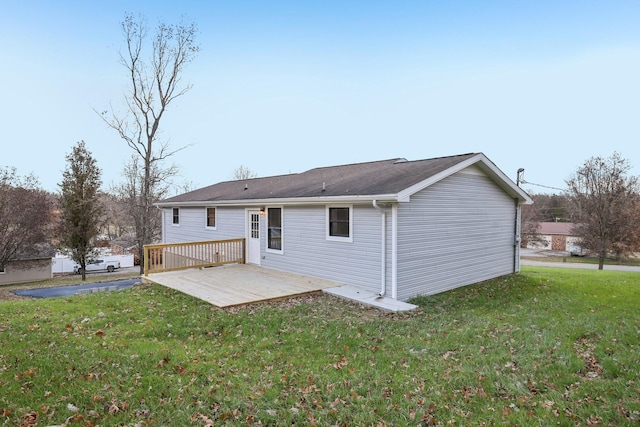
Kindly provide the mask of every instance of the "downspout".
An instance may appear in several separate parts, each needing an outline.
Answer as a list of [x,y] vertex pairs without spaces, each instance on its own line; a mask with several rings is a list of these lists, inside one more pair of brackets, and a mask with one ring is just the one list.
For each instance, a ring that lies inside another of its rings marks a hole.
[[386,290],[386,214],[385,210],[378,205],[377,200],[374,199],[372,203],[373,207],[381,213],[381,252],[381,289],[379,293],[378,292],[378,297],[384,297]]
[[518,230],[519,214],[518,216],[519,206],[519,202],[518,198],[515,198],[515,208],[514,231],[514,243],[513,266],[513,272],[514,274],[518,272],[518,264],[519,250],[520,240]]
[[[517,273],[519,269],[519,248],[520,244],[519,223],[520,219],[519,212],[519,199],[516,195],[515,200],[515,208],[514,231],[514,243],[513,266],[513,274]],[[525,170],[524,168],[520,168],[517,170],[516,185],[518,187],[520,187],[521,177]]]

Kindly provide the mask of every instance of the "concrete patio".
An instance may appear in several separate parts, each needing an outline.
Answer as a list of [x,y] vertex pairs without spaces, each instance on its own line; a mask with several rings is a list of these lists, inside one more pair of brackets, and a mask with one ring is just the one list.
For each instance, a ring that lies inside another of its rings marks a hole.
[[352,300],[371,306],[391,311],[404,311],[413,309],[415,306],[388,298],[378,297],[372,293],[360,290],[331,281],[285,272],[268,269],[249,264],[232,264],[222,266],[198,269],[190,269],[150,274],[142,277],[143,282],[156,283],[171,288],[200,299],[221,308],[279,299],[321,291]]

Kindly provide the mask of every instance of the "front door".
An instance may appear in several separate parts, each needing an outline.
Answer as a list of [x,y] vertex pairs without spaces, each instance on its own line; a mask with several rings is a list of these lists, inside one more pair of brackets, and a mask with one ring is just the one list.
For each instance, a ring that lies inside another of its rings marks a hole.
[[260,265],[260,212],[257,210],[248,210],[247,213],[247,255],[246,253],[247,263]]

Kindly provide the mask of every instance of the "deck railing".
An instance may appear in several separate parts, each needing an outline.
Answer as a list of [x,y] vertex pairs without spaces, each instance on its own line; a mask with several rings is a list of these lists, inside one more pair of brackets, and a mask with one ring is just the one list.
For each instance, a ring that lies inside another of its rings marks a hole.
[[245,238],[235,239],[181,243],[144,245],[144,272],[145,276],[150,273],[163,272],[183,269],[208,267],[234,263],[245,263]]

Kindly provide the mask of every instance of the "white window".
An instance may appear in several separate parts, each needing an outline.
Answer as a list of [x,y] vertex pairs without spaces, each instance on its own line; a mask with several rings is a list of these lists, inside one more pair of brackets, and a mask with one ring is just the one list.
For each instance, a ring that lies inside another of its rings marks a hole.
[[283,249],[282,232],[283,228],[282,213],[282,208],[278,207],[269,207],[267,210],[267,249],[273,251],[281,252]]
[[331,240],[349,242],[353,242],[353,207],[349,205],[344,205],[340,206],[327,206],[326,211],[327,227],[326,225],[327,235],[327,240]]
[[214,207],[207,207],[206,210],[206,228],[211,229],[216,229],[217,219],[216,214],[217,216],[217,209]]
[[173,208],[172,211],[172,224],[175,225],[179,225],[180,220],[179,209],[180,208]]

